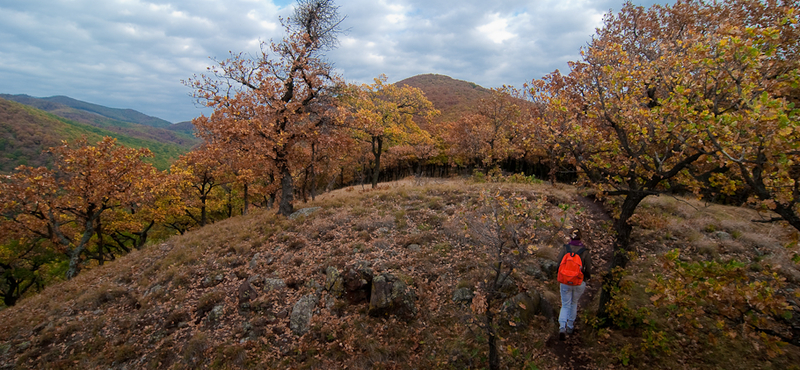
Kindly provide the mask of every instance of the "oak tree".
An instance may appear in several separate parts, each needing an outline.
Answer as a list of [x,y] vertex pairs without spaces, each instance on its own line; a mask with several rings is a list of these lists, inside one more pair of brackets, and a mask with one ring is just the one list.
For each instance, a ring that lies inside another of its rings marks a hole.
[[490,168],[507,159],[518,157],[521,153],[521,141],[525,137],[520,132],[527,123],[523,121],[523,113],[521,105],[524,101],[518,98],[520,92],[511,87],[505,87],[498,89],[492,89],[491,96],[480,101],[475,113],[467,113],[451,125],[448,139],[450,142],[452,155],[465,164],[479,164],[486,168]]
[[[631,226],[628,222],[643,198],[668,191],[675,183],[697,191],[703,178],[724,189],[735,187],[737,173],[773,209],[786,211],[792,207],[791,187],[797,187],[791,169],[796,153],[796,114],[789,97],[797,72],[792,63],[796,47],[796,7],[786,4],[743,1],[721,3],[694,1],[680,2],[672,6],[654,6],[648,9],[627,4],[617,15],[608,15],[597,36],[583,52],[583,61],[571,64],[571,73],[565,77],[556,72],[535,83],[534,94],[547,104],[550,112],[559,112],[549,126],[553,140],[567,152],[570,161],[581,171],[581,175],[604,195],[619,195],[623,197],[614,225],[616,237],[612,271],[624,270],[631,252],[630,244]],[[600,317],[607,318],[606,308],[619,275],[609,275],[600,298]]]
[[348,100],[354,121],[350,125],[356,138],[368,143],[373,158],[371,186],[376,188],[380,174],[382,154],[392,147],[405,146],[432,146],[433,142],[427,131],[421,129],[414,120],[415,116],[430,120],[438,112],[420,89],[405,85],[401,86],[386,83],[387,77],[383,75],[373,80],[375,84],[369,85],[364,84],[358,87],[351,87],[350,92],[353,96]]
[[227,60],[219,61],[215,67],[209,69],[211,74],[193,78],[189,83],[195,90],[195,96],[207,106],[214,109],[213,114],[192,120],[200,137],[211,143],[245,146],[258,153],[274,167],[274,176],[279,180],[281,191],[279,213],[288,216],[293,210],[294,182],[292,153],[296,146],[305,141],[321,126],[329,122],[327,116],[332,109],[334,91],[341,81],[333,73],[332,66],[324,60],[324,52],[335,45],[343,18],[338,13],[338,8],[332,0],[299,0],[292,17],[281,21],[288,35],[279,43],[262,43],[259,57],[252,58],[242,53],[233,55]]
[[106,216],[115,210],[146,202],[150,192],[145,180],[157,172],[153,166],[141,160],[152,155],[148,149],[135,149],[118,146],[115,139],[107,137],[95,145],[90,145],[81,139],[74,145],[64,144],[50,150],[56,155],[55,169],[19,167],[14,175],[8,177],[3,184],[2,200],[4,221],[26,234],[25,239],[45,239],[50,241],[54,249],[65,255],[69,262],[65,277],[69,279],[76,276],[87,259],[97,259],[99,263],[105,259],[103,234],[109,220]]

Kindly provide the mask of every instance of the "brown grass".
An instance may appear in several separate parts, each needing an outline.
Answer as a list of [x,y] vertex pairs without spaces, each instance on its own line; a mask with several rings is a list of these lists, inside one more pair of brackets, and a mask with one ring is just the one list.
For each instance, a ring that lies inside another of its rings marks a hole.
[[[291,221],[264,210],[223,221],[149,247],[50,288],[0,313],[0,366],[42,367],[59,361],[86,368],[412,368],[486,368],[486,339],[474,323],[471,308],[451,302],[454,290],[460,287],[478,287],[489,271],[486,252],[466,236],[460,219],[482,190],[503,195],[518,193],[529,199],[547,196],[546,215],[552,220],[513,277],[521,290],[538,291],[558,308],[558,284],[531,276],[541,261],[556,258],[568,226],[582,227],[598,254],[610,245],[608,222],[594,220],[577,200],[585,190],[563,185],[498,183],[478,184],[457,180],[416,181],[408,179],[374,189],[355,187],[334,191],[295,208],[322,207],[319,212]],[[796,249],[797,234],[781,226],[750,223],[760,215],[749,209],[711,205],[689,199],[652,196],[637,213],[633,244],[639,256],[630,266],[628,301],[633,310],[652,305],[645,287],[659,267],[658,255],[677,247],[691,260],[737,259],[751,262],[752,270],[773,267],[787,278],[800,280],[796,264],[787,263]],[[713,368],[721,365],[736,368],[778,368],[800,358],[797,350],[789,348],[784,359],[766,360],[745,342],[727,339],[712,346],[686,345],[675,335],[666,342],[671,354],[638,352],[647,326],[640,322],[627,330],[595,330],[589,325],[597,303],[584,307],[581,338],[592,367],[620,367],[625,356],[634,361],[633,368]],[[367,303],[351,305],[338,300],[328,307],[324,292],[308,334],[298,338],[287,329],[293,303],[323,286],[328,265],[342,270],[363,260],[376,272],[391,272],[410,284],[417,294],[418,316],[409,322],[367,316]],[[507,368],[555,368],[556,358],[547,344],[555,325],[539,317],[524,328],[502,327],[503,363]],[[258,296],[247,306],[239,306],[238,290],[245,281],[258,281]],[[226,309],[215,325],[209,325],[201,319],[219,304]],[[264,278],[284,280],[286,288],[267,291],[263,286]],[[716,236],[722,230],[732,236],[724,240]],[[107,345],[94,338],[113,338]]]

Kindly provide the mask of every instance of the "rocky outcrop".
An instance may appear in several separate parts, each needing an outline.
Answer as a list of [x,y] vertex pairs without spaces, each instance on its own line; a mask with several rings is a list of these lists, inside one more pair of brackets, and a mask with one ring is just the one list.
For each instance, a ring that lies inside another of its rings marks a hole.
[[455,290],[454,292],[452,300],[457,303],[466,304],[470,304],[474,296],[473,290],[467,287],[463,287]]
[[369,307],[369,314],[376,317],[393,315],[405,320],[411,320],[417,313],[417,308],[415,302],[416,296],[413,290],[404,282],[399,278],[391,274],[381,274],[373,278]]
[[264,291],[267,292],[273,290],[282,290],[286,288],[287,287],[287,283],[282,279],[271,278],[267,278],[265,279],[264,280]]
[[344,279],[337,268],[330,266],[326,269],[326,279],[324,289],[330,293],[333,297],[337,298],[341,298],[344,294]]
[[373,275],[369,262],[365,261],[358,261],[353,265],[346,269],[343,276],[344,296],[347,301],[351,304],[356,304],[362,302],[368,302],[370,298]]
[[546,279],[555,279],[557,274],[558,268],[558,263],[554,261],[546,259],[541,259],[540,262],[541,270],[544,274]]
[[248,280],[246,280],[238,287],[238,300],[240,307],[245,308],[249,308],[250,301],[258,297],[258,292]]
[[318,298],[316,294],[308,294],[310,295],[303,296],[293,307],[290,317],[290,330],[296,335],[300,336],[308,332],[313,314],[318,302]]
[[553,307],[548,300],[537,291],[521,292],[505,302],[502,308],[502,312],[505,317],[504,321],[515,327],[520,328],[527,326],[533,320],[536,315],[540,315],[544,317],[548,320],[552,320],[554,316]]
[[289,219],[296,219],[302,216],[302,217],[306,217],[311,214],[321,209],[320,207],[312,207],[308,208],[304,208],[297,211],[289,215]]

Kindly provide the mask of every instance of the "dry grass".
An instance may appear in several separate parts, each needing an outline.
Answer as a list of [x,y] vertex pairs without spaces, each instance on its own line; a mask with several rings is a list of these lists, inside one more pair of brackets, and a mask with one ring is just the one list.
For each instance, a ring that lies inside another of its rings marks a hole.
[[[263,210],[216,223],[140,251],[83,274],[73,280],[47,288],[44,292],[0,313],[0,368],[64,363],[85,368],[398,368],[477,368],[486,367],[486,339],[473,323],[470,308],[451,301],[454,290],[461,287],[477,287],[487,276],[486,254],[464,234],[463,213],[474,203],[480,190],[503,195],[517,193],[531,200],[545,195],[551,225],[540,234],[532,254],[513,276],[520,290],[538,291],[558,309],[558,284],[529,275],[542,261],[555,259],[568,226],[582,227],[597,249],[610,243],[608,224],[590,218],[589,211],[575,201],[585,191],[564,185],[498,183],[476,184],[459,180],[416,181],[410,178],[373,189],[361,186],[337,190],[295,208],[322,207],[319,211],[293,221]],[[796,248],[797,233],[779,226],[750,223],[758,214],[751,210],[705,204],[694,200],[662,197],[647,199],[637,216],[633,242],[641,257],[633,262],[628,279],[635,288],[629,292],[630,307],[647,307],[651,298],[644,288],[659,264],[657,256],[674,247],[685,250],[688,258],[698,260],[749,259],[762,268],[772,266],[794,280],[797,264],[785,263]],[[411,285],[418,296],[419,315],[408,323],[392,318],[373,318],[366,315],[367,304],[328,303],[323,292],[308,334],[298,338],[287,329],[293,303],[323,286],[328,265],[343,271],[362,260],[375,272],[391,272]],[[625,331],[597,331],[584,324],[583,348],[599,367],[619,367],[626,352],[641,364],[658,368],[771,367],[741,342],[726,340],[712,347],[682,346],[679,338],[671,338],[672,357],[659,353],[647,360],[633,350],[643,342],[641,326]],[[545,345],[555,325],[539,317],[523,329],[503,326],[503,364],[509,368],[555,368],[552,350]],[[245,306],[239,305],[239,288],[250,280],[260,294]],[[283,279],[286,288],[264,289],[265,279]],[[207,318],[215,306],[223,309],[213,326]],[[594,308],[586,308],[583,316],[590,320]],[[704,359],[699,350],[705,350],[716,359]],[[796,350],[786,358],[798,359]],[[720,230],[731,236],[721,240]]]

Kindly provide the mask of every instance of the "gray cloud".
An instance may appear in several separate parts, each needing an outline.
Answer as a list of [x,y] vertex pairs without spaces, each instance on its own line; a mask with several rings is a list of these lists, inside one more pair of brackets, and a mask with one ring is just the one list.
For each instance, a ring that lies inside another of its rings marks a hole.
[[[192,119],[204,112],[193,103],[190,89],[180,82],[202,72],[213,63],[209,58],[224,59],[232,52],[258,53],[259,41],[279,40],[284,32],[277,17],[289,15],[292,3],[287,0],[196,0],[75,0],[71,1],[11,0],[0,4],[0,92],[38,96],[63,95],[111,107],[130,108],[175,122]],[[347,16],[344,26],[350,30],[340,38],[340,46],[328,53],[328,58],[349,82],[368,83],[381,74],[386,74],[391,82],[424,73],[438,73],[492,87],[521,84],[557,69],[566,70],[567,61],[579,58],[579,48],[588,42],[607,11],[620,9],[623,1],[559,0],[511,0],[496,2],[481,0],[349,0],[340,0],[340,11]],[[647,6],[656,1],[644,0],[633,3]]]

